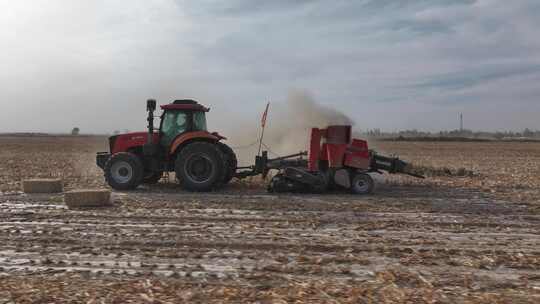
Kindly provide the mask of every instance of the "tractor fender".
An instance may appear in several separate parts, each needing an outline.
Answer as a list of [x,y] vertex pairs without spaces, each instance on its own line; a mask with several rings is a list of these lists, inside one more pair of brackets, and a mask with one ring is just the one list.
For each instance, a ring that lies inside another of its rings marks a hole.
[[173,155],[177,153],[182,147],[189,142],[202,140],[203,141],[217,142],[222,139],[220,135],[219,137],[211,133],[204,131],[195,131],[193,132],[186,133],[178,136],[174,139],[170,147],[169,151],[169,155]]

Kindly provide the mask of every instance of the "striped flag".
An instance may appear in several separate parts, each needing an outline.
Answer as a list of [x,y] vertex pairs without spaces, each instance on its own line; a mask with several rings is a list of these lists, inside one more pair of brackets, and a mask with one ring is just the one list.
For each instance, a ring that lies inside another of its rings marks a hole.
[[269,107],[270,103],[268,102],[266,106],[266,108],[264,112],[261,120],[261,124],[262,128],[265,128],[267,117],[269,109]]

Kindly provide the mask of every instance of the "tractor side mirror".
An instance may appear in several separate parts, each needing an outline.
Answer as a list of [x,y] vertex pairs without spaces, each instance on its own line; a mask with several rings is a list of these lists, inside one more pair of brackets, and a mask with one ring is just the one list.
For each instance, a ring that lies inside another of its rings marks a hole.
[[156,100],[154,99],[148,99],[147,102],[147,111],[150,112],[154,112],[156,108]]

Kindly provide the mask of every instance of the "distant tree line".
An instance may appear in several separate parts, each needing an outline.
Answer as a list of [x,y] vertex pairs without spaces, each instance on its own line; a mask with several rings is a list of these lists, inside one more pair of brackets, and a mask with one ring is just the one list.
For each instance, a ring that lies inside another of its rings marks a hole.
[[436,132],[421,131],[416,129],[391,132],[385,132],[378,129],[370,129],[361,133],[364,135],[373,138],[459,138],[482,139],[492,140],[517,139],[527,139],[540,140],[540,130],[532,130],[527,128],[522,131],[500,131],[494,132],[478,131],[474,131],[466,129],[462,130],[448,130]]

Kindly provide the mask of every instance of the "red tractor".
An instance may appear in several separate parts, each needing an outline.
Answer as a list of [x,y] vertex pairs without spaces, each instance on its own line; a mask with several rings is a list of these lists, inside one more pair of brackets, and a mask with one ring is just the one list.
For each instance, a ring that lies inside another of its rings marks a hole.
[[178,179],[183,188],[193,191],[207,191],[228,183],[235,175],[237,164],[237,157],[231,148],[222,142],[226,138],[216,133],[211,133],[207,131],[205,114],[210,110],[194,100],[177,100],[172,103],[160,106],[163,111],[158,131],[154,129],[154,112],[156,108],[156,100],[147,100],[148,119],[148,131],[116,135],[109,138],[110,152],[98,152],[96,159],[98,166],[104,170],[105,179],[112,188],[119,190],[126,190],[133,189],[144,183],[150,184],[157,183],[161,178],[164,172],[175,172]]

